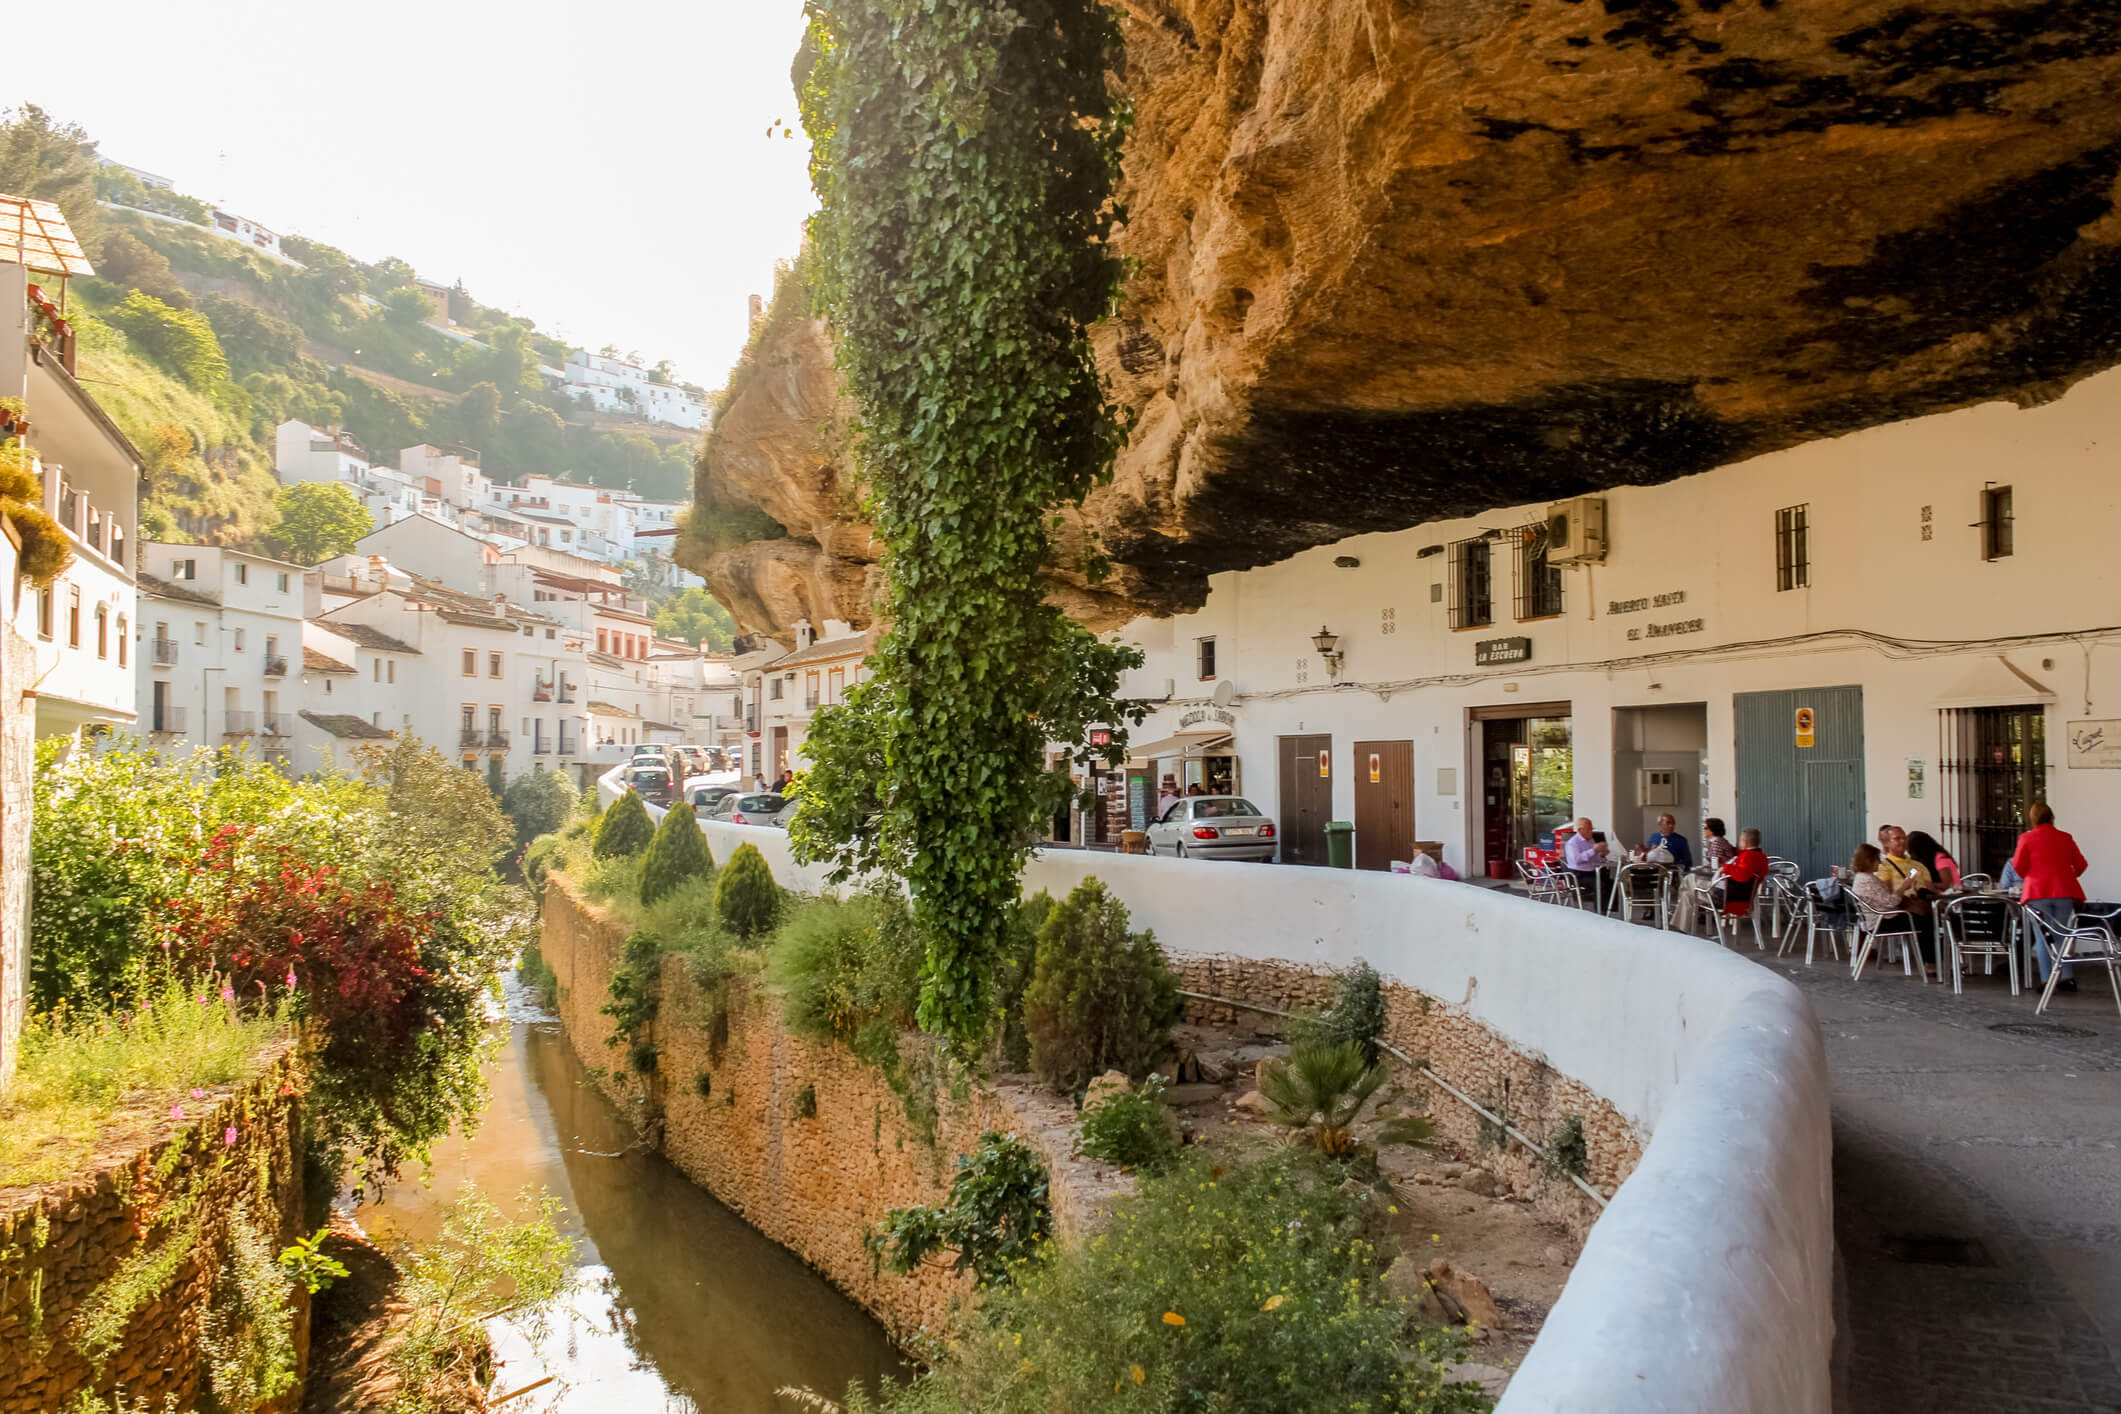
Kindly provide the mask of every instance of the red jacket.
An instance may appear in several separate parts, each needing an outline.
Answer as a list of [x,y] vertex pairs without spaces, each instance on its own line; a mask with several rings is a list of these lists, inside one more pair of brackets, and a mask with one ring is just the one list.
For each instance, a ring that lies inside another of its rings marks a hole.
[[2088,866],[2073,837],[2052,825],[2040,825],[2021,835],[2014,850],[2012,866],[2023,880],[2022,898],[2026,900],[2051,899],[2082,901],[2086,898],[2079,878]]

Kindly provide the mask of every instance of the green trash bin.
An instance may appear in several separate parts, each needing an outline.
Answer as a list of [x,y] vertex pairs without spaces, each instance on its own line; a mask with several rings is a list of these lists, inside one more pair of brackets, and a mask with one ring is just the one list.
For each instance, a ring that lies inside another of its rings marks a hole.
[[1350,869],[1354,868],[1354,823],[1345,821],[1329,821],[1325,827],[1326,850],[1328,867]]

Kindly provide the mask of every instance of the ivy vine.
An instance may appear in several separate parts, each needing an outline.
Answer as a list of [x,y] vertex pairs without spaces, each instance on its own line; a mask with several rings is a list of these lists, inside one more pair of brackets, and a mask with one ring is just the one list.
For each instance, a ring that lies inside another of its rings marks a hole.
[[891,590],[872,678],[814,724],[796,851],[848,874],[880,869],[906,880],[926,942],[919,1024],[965,1048],[977,1043],[993,1013],[988,998],[1030,842],[1071,787],[1043,759],[1048,742],[1066,743],[1082,763],[1093,723],[1115,729],[1097,752],[1114,765],[1125,759],[1124,717],[1139,723],[1142,709],[1113,702],[1121,671],[1142,661],[1135,650],[1099,642],[1043,600],[1040,576],[1050,557],[1048,510],[1078,503],[1109,471],[1125,430],[1094,363],[1087,329],[1113,306],[1122,269],[1109,237],[1122,214],[1111,199],[1126,115],[1108,91],[1106,72],[1119,42],[1113,14],[1094,0],[809,0],[801,102],[820,205],[811,227],[820,302],[839,335],[839,363],[860,418],[853,448],[871,492]]

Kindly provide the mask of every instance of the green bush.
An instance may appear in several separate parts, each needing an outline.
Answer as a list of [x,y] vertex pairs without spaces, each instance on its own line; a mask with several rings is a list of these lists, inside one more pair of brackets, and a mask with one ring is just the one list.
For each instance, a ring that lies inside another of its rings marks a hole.
[[1387,1257],[1362,1237],[1375,1198],[1360,1184],[1341,1192],[1346,1169],[1297,1151],[1225,1174],[1199,1161],[1141,1181],[1138,1197],[1119,1206],[1102,1235],[1058,1250],[984,1296],[980,1310],[937,1366],[911,1383],[848,1398],[848,1414],[1244,1414],[1472,1414],[1489,1406],[1476,1385],[1446,1383],[1446,1367],[1464,1353],[1457,1337],[1431,1327],[1409,1334],[1410,1308],[1379,1276]]
[[139,349],[195,390],[209,395],[219,392],[229,381],[229,365],[209,320],[196,311],[175,308],[142,291],[134,290],[104,316],[107,322],[122,330]]
[[1152,1075],[1136,1090],[1125,1092],[1113,1091],[1083,1112],[1079,1145],[1082,1154],[1127,1168],[1149,1171],[1159,1170],[1178,1156],[1180,1146],[1174,1118],[1162,1100],[1162,1077]]
[[565,825],[577,806],[580,794],[565,771],[536,771],[517,777],[506,786],[500,798],[501,808],[514,827],[518,846],[526,846],[539,837],[558,831]]
[[563,840],[558,834],[544,834],[534,839],[524,851],[522,866],[526,882],[541,903],[547,877],[550,871],[560,860]]
[[892,1210],[869,1239],[872,1249],[897,1272],[909,1273],[927,1257],[944,1249],[955,1253],[954,1271],[974,1273],[982,1286],[1000,1285],[1038,1258],[1050,1234],[1049,1183],[1047,1172],[1035,1152],[1016,1136],[990,1130],[982,1135],[977,1152],[959,1156],[948,1204]]
[[1169,1029],[1182,1012],[1175,978],[1150,932],[1129,932],[1126,908],[1094,877],[1081,883],[1049,915],[1039,937],[1034,973],[1023,1003],[1032,1070],[1048,1083],[1067,1091],[1080,1091],[1096,1074],[1115,1068],[1138,1080],[1169,1050]]
[[648,815],[644,803],[636,793],[627,790],[605,812],[598,828],[594,852],[596,858],[605,859],[638,854],[647,847],[655,832],[655,825]]
[[1366,1063],[1376,1062],[1379,1042],[1388,1021],[1387,1009],[1381,976],[1366,962],[1357,962],[1354,966],[1336,974],[1336,997],[1324,1013],[1299,1020],[1291,1029],[1291,1043],[1330,1046],[1345,1043],[1357,1045]]
[[1024,1023],[1024,995],[1034,973],[1039,936],[1055,905],[1051,895],[1043,890],[1019,901],[1012,918],[1006,950],[997,961],[994,994],[995,1017],[990,1026],[998,1061],[1008,1071],[1024,1071],[1030,1067],[1030,1041]]
[[867,1023],[879,1019],[891,1033],[913,1026],[922,954],[909,909],[898,894],[863,895],[845,903],[825,898],[803,902],[792,909],[776,933],[771,964],[773,979],[783,994],[783,1017],[791,1029],[816,1039],[851,1042]]
[[678,802],[669,808],[649,844],[643,858],[640,898],[643,906],[652,906],[688,882],[713,876],[714,866],[705,837],[689,804]]
[[[655,935],[637,930],[626,938],[621,966],[614,971],[608,985],[609,1000],[600,1012],[614,1020],[614,1031],[605,1039],[608,1047],[647,1045],[643,1030],[652,1024],[660,1009],[661,948]],[[642,1066],[636,1056],[635,1070],[652,1071],[653,1064]]]
[[745,843],[736,849],[718,876],[715,895],[716,909],[726,927],[740,939],[749,942],[766,934],[774,928],[784,908],[783,892],[773,878],[769,867],[755,845]]

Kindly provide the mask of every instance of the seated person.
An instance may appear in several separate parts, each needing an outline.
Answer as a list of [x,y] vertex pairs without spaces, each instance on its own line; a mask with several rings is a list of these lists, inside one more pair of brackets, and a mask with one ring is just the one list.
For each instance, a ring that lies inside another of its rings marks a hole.
[[1723,905],[1725,912],[1741,916],[1748,913],[1757,885],[1772,873],[1769,859],[1761,848],[1761,835],[1758,829],[1747,829],[1741,832],[1739,849],[1722,869],[1724,878]]
[[1710,869],[1719,869],[1737,854],[1737,848],[1727,839],[1725,823],[1719,818],[1711,817],[1704,821],[1704,862]]
[[1604,890],[1605,872],[1602,867],[1608,858],[1608,845],[1595,839],[1591,819],[1584,817],[1577,820],[1574,832],[1566,836],[1563,843],[1563,864],[1568,871],[1575,875],[1583,895],[1602,911],[1609,901]]
[[1923,901],[1926,909],[1926,900],[1935,893],[1935,881],[1927,868],[1910,854],[1910,838],[1908,832],[1897,826],[1889,825],[1881,828],[1880,833],[1884,841],[1881,851],[1882,857],[1878,872],[1883,879],[1906,897]]
[[[1851,865],[1856,875],[1849,886],[1861,902],[1882,911],[1900,910],[1908,914],[1909,924],[1891,923],[1887,931],[1913,931],[1918,937],[1924,963],[1935,962],[1934,923],[1926,895],[1931,882],[1925,868],[1903,854],[1897,859],[1867,844],[1859,849]],[[1881,831],[1894,844],[1905,849],[1906,834],[1894,826]],[[1867,858],[1870,866],[1867,871],[1862,865]]]
[[1928,871],[1940,891],[1956,890],[1961,886],[1962,876],[1956,862],[1934,837],[1925,832],[1917,831],[1907,834],[1907,848],[1909,856]]
[[1645,838],[1643,847],[1646,852],[1660,848],[1667,850],[1673,857],[1673,867],[1683,872],[1691,870],[1693,863],[1690,843],[1686,837],[1676,832],[1676,820],[1672,814],[1666,813],[1658,816],[1656,832]]

